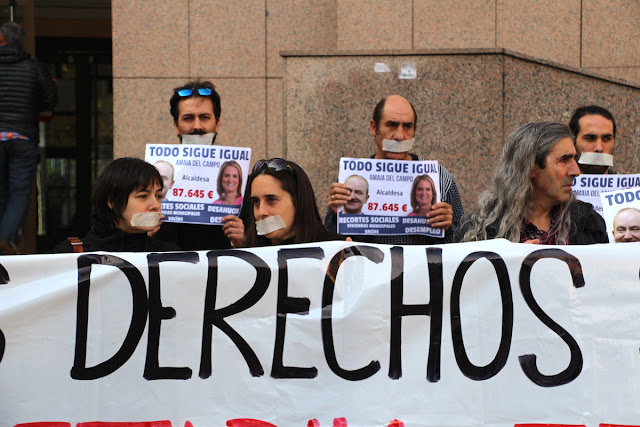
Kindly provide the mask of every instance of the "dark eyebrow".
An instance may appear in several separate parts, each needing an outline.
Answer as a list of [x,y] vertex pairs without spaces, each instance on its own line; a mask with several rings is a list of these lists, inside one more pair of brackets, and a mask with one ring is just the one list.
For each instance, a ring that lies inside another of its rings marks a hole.
[[585,137],[596,137],[600,135],[600,136],[605,137],[613,137],[613,134],[611,133],[606,133],[599,135],[601,134],[591,133],[586,133],[582,136]]

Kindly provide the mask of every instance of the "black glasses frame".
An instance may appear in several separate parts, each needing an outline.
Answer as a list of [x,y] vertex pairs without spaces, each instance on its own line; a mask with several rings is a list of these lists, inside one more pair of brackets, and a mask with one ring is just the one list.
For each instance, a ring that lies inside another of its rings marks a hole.
[[284,159],[280,158],[272,158],[270,159],[261,159],[255,163],[252,170],[252,174],[256,173],[268,168],[277,171],[275,172],[284,171],[288,171],[293,174],[293,170],[289,164],[289,162]]

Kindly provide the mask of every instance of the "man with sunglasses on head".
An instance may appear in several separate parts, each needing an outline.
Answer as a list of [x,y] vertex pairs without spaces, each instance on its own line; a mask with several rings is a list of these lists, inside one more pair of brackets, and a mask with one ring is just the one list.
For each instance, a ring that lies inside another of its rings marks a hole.
[[[195,80],[174,89],[170,102],[170,111],[173,118],[177,135],[182,144],[214,144],[220,125],[221,107],[220,96],[211,82]],[[160,239],[177,244],[182,250],[196,250],[225,249],[233,247],[231,242],[241,243],[244,237],[244,227],[241,221],[233,221],[234,215],[229,215],[222,218],[223,226],[180,223],[163,223],[156,235]]]
[[201,82],[196,80],[174,89],[174,93],[170,101],[170,111],[173,117],[175,129],[178,137],[182,143],[195,143],[200,144],[205,143],[214,144],[220,125],[221,106],[220,97],[212,83],[208,81]]
[[[376,152],[371,158],[393,160],[425,160],[410,152],[413,143],[417,120],[417,115],[414,107],[407,99],[398,95],[391,95],[380,99],[374,110],[373,117],[370,121],[370,131],[375,140]],[[455,229],[459,224],[463,214],[463,208],[456,184],[447,169],[440,165],[439,169],[440,191],[442,201],[433,205],[427,216],[427,222],[433,227],[445,229],[445,238],[439,238],[417,235],[369,236],[354,236],[354,240],[370,243],[408,245],[415,244],[434,244],[452,242]],[[344,183],[334,182],[327,194],[328,209],[326,214],[324,223],[326,228],[331,231],[337,231],[337,212],[340,207],[345,207],[351,198],[351,192]]]

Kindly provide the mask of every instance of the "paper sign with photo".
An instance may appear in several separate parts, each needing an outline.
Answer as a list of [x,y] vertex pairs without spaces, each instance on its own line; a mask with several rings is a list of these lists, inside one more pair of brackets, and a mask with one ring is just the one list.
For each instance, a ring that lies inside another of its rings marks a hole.
[[431,227],[426,221],[426,214],[434,204],[441,201],[438,167],[438,161],[405,161],[351,158],[340,158],[339,182],[344,183],[351,192],[351,198],[338,213],[338,232],[347,235],[414,235],[418,234],[444,238],[444,229]]
[[162,211],[166,218],[162,221],[183,223],[221,225],[221,218],[229,214],[238,215],[241,207],[249,170],[251,152],[250,148],[201,145],[147,144],[145,160],[155,166],[163,177],[166,192],[162,204]]
[[574,179],[573,187],[572,187],[577,199],[592,204],[595,211],[604,217],[600,194],[602,192],[606,192],[633,187],[640,186],[640,174],[613,175],[593,174],[582,174]]
[[626,189],[608,192],[602,192],[600,195],[609,241],[618,243],[625,242],[640,241],[640,186]]

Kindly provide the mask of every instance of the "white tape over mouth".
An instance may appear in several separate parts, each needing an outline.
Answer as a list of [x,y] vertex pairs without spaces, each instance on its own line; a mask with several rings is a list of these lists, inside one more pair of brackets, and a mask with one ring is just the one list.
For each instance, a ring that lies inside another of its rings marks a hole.
[[286,224],[280,215],[274,215],[264,219],[256,221],[256,231],[259,236],[266,235],[278,230],[285,228]]
[[609,154],[602,153],[588,152],[582,152],[577,163],[587,165],[606,166],[613,167],[613,155]]
[[407,152],[410,151],[415,141],[415,138],[400,141],[383,139],[382,149],[385,151],[397,153]]
[[212,145],[213,138],[215,137],[216,133],[209,133],[201,135],[199,134],[193,135],[185,134],[181,135],[182,139],[182,144],[195,145]]
[[130,222],[132,227],[143,228],[153,228],[158,225],[158,221],[159,222],[163,212],[144,212],[140,213],[133,214]]

